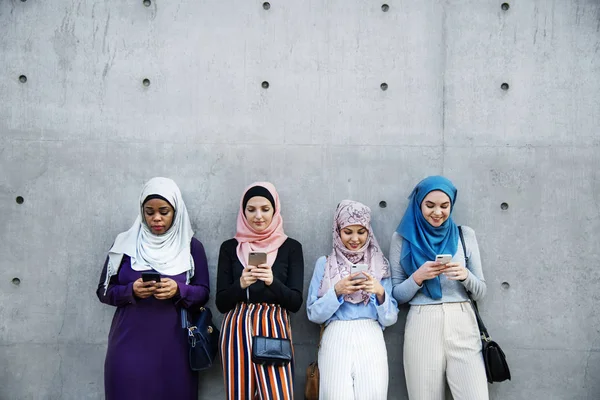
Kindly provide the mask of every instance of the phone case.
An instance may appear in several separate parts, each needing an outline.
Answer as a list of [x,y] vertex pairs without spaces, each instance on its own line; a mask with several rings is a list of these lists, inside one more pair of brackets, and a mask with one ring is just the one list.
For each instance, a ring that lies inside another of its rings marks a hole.
[[142,281],[145,282],[153,281],[160,282],[160,274],[156,272],[142,272]]
[[257,266],[261,264],[265,264],[267,260],[267,254],[263,252],[250,252],[249,254],[248,261],[248,265]]
[[440,262],[444,264],[450,263],[452,259],[452,255],[447,254],[443,254],[441,255],[436,255],[436,262]]
[[366,271],[368,270],[368,265],[366,264],[353,264],[351,267],[351,271],[352,273]]

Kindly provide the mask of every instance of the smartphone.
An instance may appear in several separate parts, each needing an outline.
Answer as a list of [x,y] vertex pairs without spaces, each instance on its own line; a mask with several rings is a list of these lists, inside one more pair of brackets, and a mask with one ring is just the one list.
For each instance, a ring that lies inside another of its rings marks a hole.
[[452,259],[452,255],[448,254],[439,254],[441,255],[436,255],[436,262],[438,262],[444,264],[450,263]]
[[161,281],[159,273],[154,271],[143,271],[142,273],[141,271],[142,280],[143,282],[147,282],[152,281],[159,282]]
[[248,265],[257,266],[260,264],[266,264],[267,260],[267,253],[263,252],[250,252],[249,254],[248,261]]
[[350,279],[352,280],[365,279],[367,279],[367,276],[362,273],[368,271],[368,265],[366,264],[352,264],[351,269],[351,274],[357,273],[361,273],[360,274]]

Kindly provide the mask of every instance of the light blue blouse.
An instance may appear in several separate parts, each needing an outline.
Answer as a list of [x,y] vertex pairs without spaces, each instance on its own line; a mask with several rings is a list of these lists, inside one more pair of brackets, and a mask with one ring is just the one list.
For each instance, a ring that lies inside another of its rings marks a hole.
[[327,326],[331,321],[342,320],[373,319],[378,321],[382,328],[393,325],[397,320],[398,309],[396,300],[391,296],[392,288],[392,283],[391,278],[385,278],[380,281],[385,291],[385,299],[383,304],[379,304],[375,294],[371,294],[369,302],[365,305],[364,303],[356,304],[344,301],[343,296],[336,296],[335,290],[333,285],[324,296],[318,298],[318,291],[324,275],[326,261],[326,257],[324,256],[318,259],[316,263],[310,284],[307,302],[307,309],[308,319],[313,322],[319,324],[325,323]]

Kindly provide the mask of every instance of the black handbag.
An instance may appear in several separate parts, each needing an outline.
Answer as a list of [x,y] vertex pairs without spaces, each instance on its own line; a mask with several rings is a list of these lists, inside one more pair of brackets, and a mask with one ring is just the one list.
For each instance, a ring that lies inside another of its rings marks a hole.
[[[498,343],[492,340],[479,314],[477,303],[473,299],[471,293],[467,292],[470,301],[476,317],[482,343],[482,354],[486,372],[487,380],[489,383],[500,382],[507,380],[511,380],[511,376],[509,367],[507,363],[505,355]],[[460,239],[465,257],[465,262],[468,262],[468,258],[463,233],[461,227],[458,226]]]
[[259,336],[253,336],[252,341],[252,353],[251,357],[253,362],[259,364],[280,366],[288,364],[292,358],[292,348],[290,339]]
[[212,366],[218,352],[219,335],[219,331],[212,321],[212,314],[209,308],[201,307],[198,313],[190,312],[182,307],[181,312],[182,327],[187,331],[189,350],[189,360],[190,368],[194,371],[200,371],[211,367]]

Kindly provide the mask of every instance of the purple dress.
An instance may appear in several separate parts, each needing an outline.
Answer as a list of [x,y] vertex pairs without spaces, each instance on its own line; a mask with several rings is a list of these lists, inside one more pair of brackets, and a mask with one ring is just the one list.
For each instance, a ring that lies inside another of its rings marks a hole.
[[204,305],[209,298],[209,280],[206,256],[203,245],[194,237],[191,242],[191,252],[195,265],[195,273],[189,285],[186,285],[186,273],[168,277],[178,282],[179,294],[169,300],[158,300],[151,296],[146,299],[136,298],[133,293],[133,282],[141,277],[141,272],[132,270],[129,256],[124,255],[117,275],[111,278],[106,295],[104,295],[104,284],[107,266],[106,262],[98,287],[97,294],[101,302],[117,307],[109,333],[108,346],[105,363],[105,399],[110,400],[161,400],[166,399],[189,400],[198,400],[198,374],[190,369],[188,361],[188,349],[186,331],[181,327],[180,314],[180,307],[194,309]]

